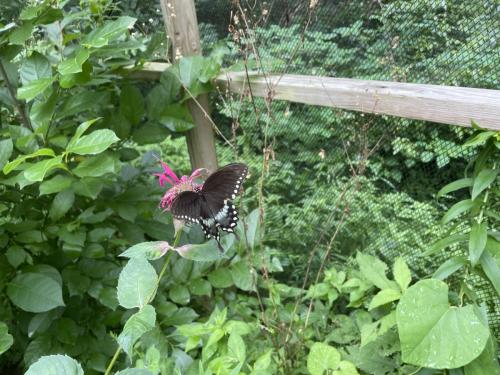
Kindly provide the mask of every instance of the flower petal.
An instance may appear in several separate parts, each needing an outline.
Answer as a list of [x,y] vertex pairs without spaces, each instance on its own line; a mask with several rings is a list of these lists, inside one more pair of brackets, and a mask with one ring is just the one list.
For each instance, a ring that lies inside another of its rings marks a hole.
[[161,162],[165,174],[171,178],[175,183],[179,183],[180,181],[178,177],[177,176],[167,164],[163,162]]

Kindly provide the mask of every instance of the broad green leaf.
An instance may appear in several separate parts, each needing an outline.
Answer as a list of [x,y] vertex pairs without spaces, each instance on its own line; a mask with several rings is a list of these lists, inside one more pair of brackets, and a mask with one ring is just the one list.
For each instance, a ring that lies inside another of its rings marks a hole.
[[215,261],[220,259],[224,256],[219,250],[214,240],[212,240],[201,244],[191,245],[186,245],[186,251],[181,251],[180,255],[187,259],[197,261],[206,262]]
[[439,280],[444,280],[452,274],[462,268],[467,262],[466,258],[461,256],[455,256],[450,258],[440,265],[440,266],[435,272],[432,277]]
[[406,263],[402,257],[398,257],[394,263],[393,272],[394,278],[403,293],[407,288],[411,281],[411,272]]
[[125,251],[118,256],[129,258],[144,258],[150,260],[155,260],[161,258],[171,247],[168,242],[164,241],[153,241],[151,242],[145,242],[137,244],[129,248]]
[[485,169],[480,172],[474,180],[471,197],[473,200],[486,189],[487,189],[496,178],[498,174],[498,170]]
[[397,321],[403,361],[418,366],[440,369],[461,367],[467,364],[479,356],[484,349],[489,336],[489,331],[477,315],[472,305],[461,307],[450,306],[448,300],[448,286],[444,282],[433,279],[419,281],[410,287],[402,297],[397,307]]
[[129,28],[133,26],[136,20],[137,19],[126,16],[122,16],[113,21],[108,21],[103,25],[95,29],[88,34],[82,39],[81,44],[88,47],[92,47],[99,48],[108,45],[110,41],[112,41],[123,35],[127,32]]
[[341,361],[339,364],[339,370],[337,370],[333,371],[332,375],[359,375],[359,373],[356,368],[355,365],[348,361]]
[[24,44],[31,36],[33,32],[35,26],[33,22],[29,20],[25,21],[18,27],[9,35],[9,41],[11,44],[24,46]]
[[18,99],[22,99],[28,101],[30,101],[43,92],[50,86],[51,86],[55,78],[42,78],[35,81],[32,81],[22,86],[18,90],[17,95]]
[[42,181],[47,173],[52,170],[58,168],[63,168],[65,167],[62,161],[62,156],[58,156],[53,158],[44,160],[36,163],[24,170],[24,177],[29,181]]
[[44,195],[56,193],[65,190],[70,187],[74,180],[72,177],[67,176],[59,174],[52,178],[53,179],[47,180],[42,182],[39,187],[40,195]]
[[80,364],[75,360],[68,356],[59,354],[55,355],[44,356],[39,359],[31,365],[25,375],[57,375],[61,374],[68,375],[84,375],[84,372]]
[[9,247],[5,254],[10,265],[11,265],[15,268],[17,268],[22,264],[23,264],[28,256],[28,254],[22,247],[13,245],[15,246],[13,246]]
[[154,375],[152,372],[147,369],[141,368],[128,368],[115,373],[115,375]]
[[14,340],[13,341],[13,336],[8,333],[8,328],[6,324],[4,322],[0,322],[0,354],[2,354],[8,350],[12,345]]
[[259,209],[254,209],[245,219],[246,234],[245,238],[251,248],[257,246],[260,240],[260,216]]
[[156,320],[156,313],[154,308],[150,305],[146,305],[140,310],[131,316],[127,321],[122,331],[118,337],[117,340],[120,346],[131,359],[132,357],[134,344],[142,337],[142,335],[154,328]]
[[201,278],[196,278],[198,279],[191,280],[189,284],[189,289],[190,291],[193,295],[202,296],[202,295],[209,296],[211,295],[212,289],[210,282],[206,280]]
[[233,285],[233,280],[231,274],[227,268],[218,268],[208,274],[208,279],[211,284],[214,288],[227,288]]
[[307,358],[307,369],[311,375],[322,375],[326,372],[337,369],[340,363],[341,359],[340,353],[334,348],[326,344],[322,343],[314,343],[311,348]]
[[173,69],[170,68],[163,71],[160,77],[160,83],[163,102],[167,105],[174,103],[178,98],[180,90],[182,85],[178,76],[174,73]]
[[487,240],[487,226],[486,222],[479,223],[474,221],[471,228],[469,240],[469,258],[473,267],[478,263],[481,256],[485,248]]
[[73,153],[81,155],[92,154],[97,154],[102,152],[109,148],[115,142],[119,141],[114,132],[108,129],[101,129],[95,131],[88,135],[84,136],[80,138],[72,145],[65,150],[69,153]]
[[492,337],[490,337],[487,343],[485,348],[480,356],[464,367],[464,375],[500,375],[500,366],[497,357],[497,352],[495,343]]
[[56,118],[60,119],[64,118],[83,112],[87,112],[99,108],[103,108],[110,103],[110,94],[107,92],[96,92],[88,90],[74,95],[64,99],[63,103],[58,109],[57,113],[55,114]]
[[12,154],[13,149],[13,145],[12,140],[10,138],[6,139],[0,140],[0,169],[1,169],[5,166],[9,159]]
[[186,104],[172,104],[166,107],[165,107],[158,119],[159,122],[173,132],[184,132],[191,129],[195,127],[193,120],[189,111]]
[[76,168],[72,171],[76,176],[81,177],[99,177],[109,173],[117,173],[116,167],[120,165],[117,162],[117,158],[111,154],[106,152],[95,156],[89,157],[80,162]]
[[469,199],[466,200],[463,200],[459,202],[458,202],[451,207],[442,218],[442,223],[445,224],[449,222],[459,216],[463,213],[469,210],[477,204],[473,201]]
[[95,118],[90,120],[89,120],[82,123],[78,126],[75,132],[75,133],[68,143],[66,149],[72,148],[81,137],[85,131],[97,121],[101,119],[99,118]]
[[35,51],[32,55],[25,60],[24,61],[21,66],[20,72],[21,84],[26,85],[33,81],[36,81],[40,79],[50,79],[52,76],[52,72],[50,63],[48,59],[43,55]]
[[371,255],[365,254],[358,252],[356,258],[360,268],[360,270],[364,277],[380,289],[393,289],[399,292],[399,287],[395,282],[388,279],[386,275],[386,272],[388,268],[386,264],[379,259]]
[[254,290],[254,283],[253,270],[249,266],[247,261],[242,260],[230,266],[230,270],[234,285],[242,290],[249,291]]
[[51,120],[55,112],[56,106],[59,99],[59,93],[57,90],[53,90],[52,94],[50,95],[48,99],[42,98],[39,100],[35,100],[31,108],[30,114],[30,118],[33,125],[36,129],[36,133],[41,133],[43,130],[48,129]]
[[268,369],[271,364],[271,357],[273,352],[272,349],[269,349],[256,360],[253,366],[253,370],[256,371],[263,371]]
[[401,297],[401,293],[398,291],[393,290],[395,289],[385,289],[383,290],[382,290],[374,296],[370,303],[368,310],[371,310],[378,307],[397,300]]
[[70,189],[60,192],[55,196],[51,207],[49,212],[49,216],[53,221],[57,221],[63,217],[73,206],[75,198],[75,194],[74,194],[73,190]]
[[246,358],[246,347],[245,343],[239,334],[231,333],[228,340],[228,353],[230,356],[238,361],[242,365]]
[[463,147],[467,147],[476,146],[482,144],[488,140],[490,138],[496,134],[496,132],[494,131],[484,131],[474,136],[463,144]]
[[174,302],[177,304],[184,305],[188,304],[190,300],[190,294],[188,288],[182,285],[177,284],[170,288],[169,293],[169,298]]
[[16,276],[7,286],[7,294],[12,302],[21,309],[25,311],[37,313],[48,311],[60,306],[64,306],[61,285],[49,277],[43,274],[31,273],[24,273]]
[[131,258],[121,272],[118,281],[117,292],[118,290],[118,300],[120,305],[128,309],[136,307],[141,308],[150,302],[154,296],[153,294],[155,291],[158,278],[155,270],[147,260],[142,258]]
[[182,84],[189,89],[195,82],[199,77],[201,73],[204,66],[205,60],[201,55],[190,56],[181,58],[179,62],[179,77]]
[[54,157],[55,155],[54,151],[52,149],[44,148],[38,150],[32,154],[20,156],[12,161],[6,164],[3,168],[3,172],[4,174],[8,174],[18,166],[28,159],[34,158],[40,156],[49,156]]
[[480,263],[483,270],[490,282],[491,282],[497,293],[500,297],[500,268],[498,264],[488,251],[484,251],[480,259]]
[[120,111],[123,116],[129,121],[132,126],[137,125],[145,115],[145,106],[144,99],[142,95],[140,90],[136,87],[131,85],[127,85],[122,88],[120,96]]
[[63,61],[58,65],[58,72],[62,75],[68,75],[77,73],[82,72],[82,65],[86,62],[90,55],[89,50],[83,48],[79,48],[75,54]]
[[451,192],[457,191],[457,190],[468,187],[472,186],[473,180],[472,178],[464,178],[452,182],[444,186],[437,194],[437,198],[439,198]]
[[99,178],[85,177],[73,183],[72,187],[75,193],[75,194],[83,196],[94,199],[98,196],[103,187],[103,183]]
[[468,240],[469,236],[465,234],[455,234],[444,238],[437,241],[429,247],[430,248],[421,255],[424,256],[428,256],[434,254],[443,249],[453,244],[460,242],[464,242]]

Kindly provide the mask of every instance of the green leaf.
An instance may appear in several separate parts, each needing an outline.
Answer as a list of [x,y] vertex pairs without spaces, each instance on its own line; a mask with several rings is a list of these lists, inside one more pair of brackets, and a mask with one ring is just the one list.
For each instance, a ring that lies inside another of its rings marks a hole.
[[20,72],[20,76],[22,84],[25,85],[29,84],[31,82],[36,81],[40,79],[50,79],[52,76],[52,72],[50,63],[48,59],[43,55],[35,51],[25,60],[21,66]]
[[480,263],[483,270],[487,277],[494,287],[498,295],[500,296],[500,268],[494,258],[490,255],[488,251],[484,251],[480,259]]
[[471,228],[469,242],[469,258],[473,267],[477,264],[485,248],[487,240],[487,226],[486,222],[479,223],[474,221]]
[[474,180],[471,197],[473,200],[482,193],[485,189],[489,187],[496,178],[498,174],[498,170],[485,169],[480,172]]
[[11,265],[15,268],[17,268],[26,261],[27,256],[28,258],[28,253],[21,247],[17,246],[13,246],[9,247],[5,254],[10,265]]
[[259,209],[255,209],[247,216],[245,220],[246,228],[246,240],[248,241],[248,245],[253,248],[259,244],[260,238],[260,216]]
[[52,170],[58,168],[64,168],[64,164],[62,162],[62,156],[58,156],[53,158],[44,160],[36,163],[24,170],[24,177],[29,181],[42,181],[47,173]]
[[463,213],[469,210],[477,204],[473,200],[467,199],[468,200],[463,200],[453,205],[446,213],[441,220],[443,225],[449,222],[459,216]]
[[439,280],[444,280],[452,274],[462,268],[467,262],[466,258],[461,256],[456,256],[447,260],[443,263],[440,266],[435,272],[432,277]]
[[170,68],[163,71],[160,77],[161,97],[165,104],[168,105],[173,103],[178,100],[179,93],[182,85],[178,76],[174,72],[174,68]]
[[186,251],[182,251],[181,254],[184,258],[196,261],[207,262],[215,261],[221,259],[223,256],[219,250],[214,240],[212,240],[201,244],[191,245],[186,245]]
[[149,260],[155,260],[161,258],[171,247],[168,242],[164,241],[153,241],[151,242],[145,242],[137,244],[129,248],[125,251],[118,256],[129,258],[143,258]]
[[189,130],[195,127],[193,120],[189,111],[186,104],[172,104],[166,107],[165,107],[158,119],[159,122],[173,132],[184,132]]
[[468,187],[472,186],[473,180],[472,178],[464,178],[452,182],[444,186],[437,194],[437,198],[439,198],[451,192],[457,191],[457,190]]
[[145,114],[145,108],[144,99],[142,95],[140,90],[136,87],[131,85],[127,85],[122,88],[120,96],[120,111],[123,116],[129,121],[132,126],[137,125],[141,121]]
[[400,290],[396,283],[388,279],[386,275],[386,272],[388,268],[386,264],[377,258],[371,255],[365,254],[358,252],[356,258],[360,268],[360,270],[364,277],[380,289],[392,289],[398,291]]
[[483,325],[482,319],[477,316],[473,306],[455,307],[450,306],[448,300],[448,285],[441,281],[430,279],[420,281],[410,287],[402,297],[397,307],[397,322],[403,361],[418,366],[440,369],[461,367],[467,364],[479,356],[484,349],[489,336],[489,329]]
[[368,309],[369,311],[373,309],[391,302],[398,300],[401,296],[400,292],[392,289],[385,289],[383,290],[382,290],[373,297],[372,301],[371,301]]
[[394,263],[393,272],[394,278],[397,283],[401,289],[402,293],[406,290],[409,285],[411,281],[411,272],[406,263],[402,257],[398,257]]
[[154,328],[156,320],[156,313],[154,308],[150,305],[146,305],[140,310],[131,316],[127,321],[122,331],[118,337],[117,340],[120,346],[128,356],[132,359],[133,349],[134,344],[147,332]]
[[169,298],[174,302],[177,304],[184,305],[189,303],[190,299],[190,295],[189,291],[185,286],[177,284],[172,287],[169,291]]
[[339,366],[341,358],[340,353],[334,348],[326,344],[322,343],[314,343],[312,346],[307,358],[307,369],[311,375],[322,375],[330,370],[335,370]]
[[496,132],[494,131],[484,131],[474,136],[463,144],[463,147],[467,147],[476,146],[482,144],[488,140],[490,138],[496,134]]
[[34,28],[34,23],[31,21],[24,21],[21,26],[17,27],[9,36],[9,41],[11,44],[24,46],[24,44],[31,36],[33,32]]
[[97,28],[93,30],[82,39],[81,44],[88,47],[92,47],[99,48],[108,45],[110,41],[113,41],[127,32],[129,28],[133,26],[136,20],[137,19],[126,16],[121,17],[113,21],[107,21],[104,25]]
[[70,187],[74,180],[73,178],[59,174],[52,178],[53,179],[47,180],[42,182],[39,187],[40,195],[44,195],[56,193],[65,190]]
[[218,268],[208,274],[208,280],[214,288],[227,288],[233,285],[233,280],[230,272],[225,268]]
[[74,74],[82,72],[82,66],[88,59],[90,55],[89,51],[84,48],[79,48],[72,57],[68,58],[60,63],[57,69],[61,75],[67,75]]
[[1,169],[5,166],[9,159],[12,154],[13,148],[13,144],[11,139],[10,138],[8,139],[0,140],[0,169]]
[[64,306],[61,287],[58,283],[51,278],[43,274],[31,273],[24,273],[16,276],[8,285],[7,290],[7,294],[12,302],[21,309],[25,311],[37,313],[51,310],[59,306]]
[[99,177],[109,173],[116,173],[118,164],[117,158],[113,155],[109,153],[102,153],[102,154],[95,156],[87,158],[78,164],[78,165],[73,171],[74,174],[79,177]]
[[2,354],[8,350],[12,345],[14,340],[13,341],[13,336],[8,333],[8,328],[6,324],[4,322],[0,322],[0,354]]
[[118,281],[117,292],[118,290],[118,300],[120,305],[128,309],[136,307],[141,308],[150,302],[154,296],[153,293],[155,292],[158,279],[155,269],[152,266],[146,259],[140,258],[131,258],[121,272]]
[[115,375],[154,375],[152,372],[147,369],[139,368],[128,368],[115,373]]
[[54,199],[51,207],[49,212],[49,216],[53,221],[57,221],[61,218],[72,208],[74,203],[75,197],[73,190],[70,189],[57,193]]
[[253,370],[256,371],[264,371],[268,369],[271,364],[271,357],[273,352],[272,349],[269,349],[256,360],[253,366]]
[[50,355],[48,356],[43,356],[30,366],[28,370],[24,375],[53,375],[57,374],[72,375],[84,375],[84,372],[80,364],[75,360],[65,355]]
[[55,78],[43,78],[35,81],[32,81],[24,85],[18,89],[17,95],[18,99],[22,99],[28,101],[30,101],[43,92],[50,86],[51,86]]
[[497,352],[495,343],[492,337],[490,337],[487,343],[485,348],[479,357],[464,367],[464,375],[500,375],[500,368],[497,357]]
[[347,361],[341,361],[339,364],[339,370],[334,371],[332,375],[359,375],[359,374],[355,366],[351,362]]
[[196,278],[198,279],[191,280],[189,284],[189,288],[190,292],[194,295],[200,296],[204,295],[209,297],[211,295],[212,289],[210,282],[206,280],[201,278]]
[[245,343],[239,334],[231,333],[228,340],[228,354],[233,358],[240,364],[243,364],[246,358],[246,347]]
[[67,153],[73,153],[81,155],[92,154],[97,154],[102,152],[109,148],[115,142],[119,141],[119,139],[112,130],[106,129],[101,129],[95,131],[88,135],[84,136],[80,138],[71,146],[66,148]]
[[199,77],[201,73],[204,66],[205,60],[202,56],[198,55],[193,55],[195,56],[182,57],[179,62],[179,77],[182,84],[189,89],[195,82]]
[[75,133],[68,143],[66,147],[66,149],[72,148],[81,137],[85,131],[97,121],[101,119],[99,118],[95,118],[84,122],[79,125],[75,132]]
[[233,281],[234,285],[238,288],[242,290],[249,291],[254,290],[254,280],[252,271],[249,267],[247,262],[242,260],[238,262],[231,265],[230,271]]
[[429,249],[422,254],[422,256],[428,256],[434,254],[443,249],[453,244],[460,242],[464,242],[468,240],[469,236],[465,234],[455,234],[439,240],[437,241],[432,245],[431,245]]

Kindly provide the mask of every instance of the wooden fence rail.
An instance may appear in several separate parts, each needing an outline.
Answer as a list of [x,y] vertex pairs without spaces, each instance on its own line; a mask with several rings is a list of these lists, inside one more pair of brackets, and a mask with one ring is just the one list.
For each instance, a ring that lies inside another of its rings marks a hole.
[[[389,115],[419,120],[470,127],[472,119],[486,129],[500,130],[500,90],[482,89],[447,86],[364,80],[286,74],[284,75],[249,75],[249,82],[244,72],[231,72],[219,76],[215,83],[220,87],[236,93],[249,92],[249,83],[253,95],[259,97],[270,97],[274,99],[343,109],[369,113]],[[151,63],[145,65],[142,70],[133,73],[137,78],[158,79],[161,73],[169,64]]]

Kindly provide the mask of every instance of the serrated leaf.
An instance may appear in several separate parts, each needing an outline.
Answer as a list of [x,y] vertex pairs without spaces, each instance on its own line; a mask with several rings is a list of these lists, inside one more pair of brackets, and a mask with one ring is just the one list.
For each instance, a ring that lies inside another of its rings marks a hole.
[[82,137],[75,141],[76,142],[65,150],[69,153],[73,153],[81,155],[92,154],[97,154],[102,152],[109,148],[115,142],[119,141],[119,139],[112,130],[106,129],[101,129],[95,131],[88,135]]
[[437,194],[437,198],[439,198],[451,192],[452,192],[468,187],[472,186],[473,180],[472,178],[464,178],[452,182],[446,185],[442,188],[441,188]]
[[378,307],[397,300],[401,297],[401,293],[392,289],[384,289],[379,292],[375,295],[371,301],[368,309],[369,311]]
[[7,290],[7,294],[12,302],[17,306],[25,311],[37,313],[48,311],[60,306],[64,306],[61,286],[55,281],[49,277],[43,274],[31,273],[17,275],[8,285]]
[[339,352],[334,348],[326,344],[322,343],[314,343],[311,348],[307,358],[307,369],[311,375],[322,375],[326,372],[337,369],[340,363],[341,357]]
[[486,222],[479,223],[474,221],[471,228],[469,240],[469,257],[471,264],[473,267],[478,263],[481,256],[485,248],[487,240],[487,226]]
[[79,363],[75,360],[68,356],[64,355],[51,355],[47,356],[43,356],[30,366],[28,370],[24,375],[53,375],[57,374],[72,375],[84,375],[83,369]]
[[158,279],[155,269],[152,266],[146,259],[140,258],[131,258],[121,272],[118,281],[118,285],[117,289],[118,293],[118,300],[120,305],[128,309],[136,307],[142,308],[152,300]]
[[469,199],[465,200],[463,200],[453,205],[446,213],[441,220],[444,225],[459,216],[463,213],[469,210],[477,204],[473,201]]
[[471,197],[473,200],[479,196],[485,189],[487,189],[496,178],[498,174],[498,170],[485,169],[480,172],[474,180]]
[[118,337],[117,340],[120,346],[131,359],[132,357],[134,344],[142,337],[142,335],[154,328],[156,320],[156,313],[154,308],[150,305],[146,305],[140,310],[131,316],[127,321],[122,331]]
[[407,288],[411,281],[411,272],[406,263],[402,257],[398,257],[394,263],[393,272],[394,278],[403,293]]
[[397,307],[397,322],[403,361],[418,366],[440,369],[458,368],[467,364],[479,356],[484,349],[489,336],[489,329],[483,325],[482,321],[476,314],[473,305],[458,307],[450,306],[448,299],[448,285],[441,281],[430,279],[420,281],[410,287],[402,297]]

